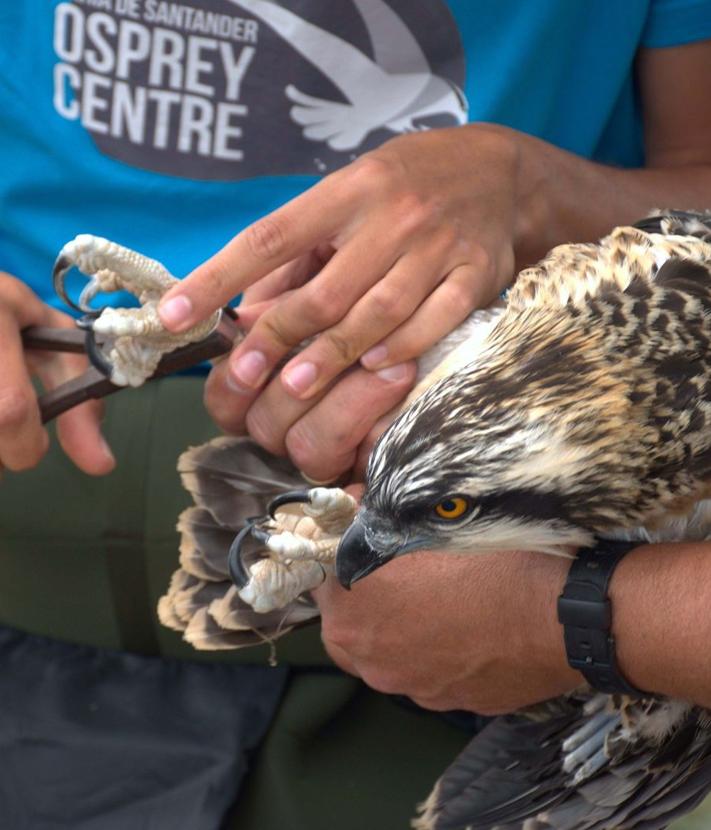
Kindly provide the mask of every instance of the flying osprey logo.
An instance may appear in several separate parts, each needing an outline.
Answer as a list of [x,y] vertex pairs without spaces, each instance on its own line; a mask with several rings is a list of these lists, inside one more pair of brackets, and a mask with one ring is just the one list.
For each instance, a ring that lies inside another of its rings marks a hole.
[[417,123],[430,116],[450,116],[454,124],[466,123],[468,107],[462,91],[451,82],[434,74],[418,42],[400,17],[382,0],[352,0],[366,26],[374,54],[373,59],[341,37],[310,23],[272,0],[229,0],[235,5],[253,14],[268,25],[337,86],[348,103],[312,96],[290,83],[285,90],[287,96],[295,105],[290,112],[291,118],[303,128],[303,137],[313,141],[324,141],[331,149],[341,151],[358,149],[368,135],[381,127],[399,134],[422,128]]
[[444,0],[342,0],[335,4],[315,0],[120,0],[57,2],[54,11],[52,98],[57,115],[86,130],[102,153],[132,165],[164,173],[198,179],[242,179],[261,175],[322,174],[340,167],[394,135],[439,126],[453,126],[467,121],[467,103],[462,92],[465,74],[464,57],[456,24]]

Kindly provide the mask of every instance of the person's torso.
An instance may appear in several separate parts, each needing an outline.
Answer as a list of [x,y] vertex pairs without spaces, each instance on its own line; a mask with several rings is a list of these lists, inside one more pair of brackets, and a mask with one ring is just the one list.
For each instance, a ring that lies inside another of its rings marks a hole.
[[163,261],[178,277],[185,274],[243,228],[325,175],[398,134],[474,121],[496,121],[538,136],[577,153],[625,165],[642,163],[641,134],[633,89],[632,66],[651,0],[627,0],[624,20],[614,0],[560,0],[548,3],[514,0],[344,0],[339,2],[252,0],[76,0],[69,2],[23,0],[0,9],[0,109],[4,115],[0,128],[0,268],[14,272],[46,297],[50,295],[49,266],[63,242],[83,232],[107,236]]

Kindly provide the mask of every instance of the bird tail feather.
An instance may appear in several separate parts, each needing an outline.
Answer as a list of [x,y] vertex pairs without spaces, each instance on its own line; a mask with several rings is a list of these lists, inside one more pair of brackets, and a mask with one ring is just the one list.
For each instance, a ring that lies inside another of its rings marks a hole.
[[[191,448],[180,456],[178,467],[184,487],[193,495],[195,505],[182,512],[176,525],[180,535],[180,567],[173,575],[167,592],[158,602],[158,616],[163,625],[183,633],[184,639],[200,650],[233,649],[270,642],[297,626],[316,619],[319,611],[308,597],[300,597],[285,607],[266,613],[259,613],[241,599],[229,576],[227,561],[231,543],[248,518],[266,514],[269,501],[284,491],[303,487],[305,482],[299,471],[286,459],[274,457],[247,438],[220,437],[203,445]],[[264,555],[266,551],[253,541],[245,547],[245,563],[248,567]]]

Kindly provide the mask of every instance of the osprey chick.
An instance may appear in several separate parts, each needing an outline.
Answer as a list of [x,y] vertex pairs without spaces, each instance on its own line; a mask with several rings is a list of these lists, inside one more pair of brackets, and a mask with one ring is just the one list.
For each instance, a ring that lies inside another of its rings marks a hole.
[[361,512],[339,548],[338,576],[346,586],[392,558],[420,548],[477,552],[519,547],[566,555],[571,546],[590,545],[595,536],[618,538],[637,528],[655,529],[674,516],[686,516],[705,495],[711,480],[711,217],[684,214],[647,220],[638,228],[619,228],[599,243],[556,247],[540,264],[523,272],[510,292],[509,305],[472,362],[438,381],[405,410],[381,437],[370,458]]
[[[648,541],[711,540],[711,409],[711,214],[669,212],[617,230],[596,244],[560,246],[517,278],[504,311],[477,312],[418,364],[423,379],[400,416],[384,434],[371,455],[363,504],[338,543],[355,507],[340,489],[303,491],[304,479],[286,460],[272,457],[245,439],[219,439],[182,455],[179,469],[197,504],[181,514],[181,565],[158,609],[162,620],[199,648],[235,648],[272,638],[316,618],[319,612],[306,592],[333,568],[346,587],[396,556],[418,549],[469,552],[520,547],[563,556],[599,537]],[[424,830],[662,830],[711,792],[711,713],[682,701],[609,697],[584,686],[574,694],[492,722],[469,745],[438,782],[414,825]]]
[[[338,547],[335,573],[346,588],[395,557],[420,549],[471,553],[514,548],[563,555],[601,538],[651,541],[711,539],[711,353],[711,214],[668,212],[616,230],[597,244],[560,246],[518,278],[501,319],[465,366],[461,359],[407,408],[381,437],[370,458],[362,506]],[[576,694],[494,722],[476,737],[439,781],[414,825],[420,830],[659,830],[697,805],[711,789],[711,714],[683,701],[607,697],[584,687]]]

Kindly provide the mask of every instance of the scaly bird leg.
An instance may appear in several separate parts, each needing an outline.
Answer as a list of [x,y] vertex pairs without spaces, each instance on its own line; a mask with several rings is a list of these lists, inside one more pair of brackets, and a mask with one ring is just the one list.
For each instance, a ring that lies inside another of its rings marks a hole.
[[[180,334],[169,333],[163,326],[158,316],[157,307],[161,298],[178,280],[160,263],[104,238],[83,234],[64,246],[57,259],[54,270],[55,289],[68,305],[94,318],[90,324],[94,331],[103,335],[101,353],[111,368],[110,380],[117,385],[139,386],[152,375],[164,355],[186,345],[205,339],[219,322],[220,312],[216,312],[207,320]],[[90,307],[89,302],[101,292],[111,293],[126,290],[141,302],[141,308],[123,309],[104,308],[98,311]],[[74,266],[91,278],[76,304],[67,294],[64,285],[65,274]]]
[[324,581],[327,570],[321,563],[313,561],[295,561],[285,565],[270,559],[262,559],[253,564],[250,569],[250,579],[246,587],[238,591],[240,598],[259,613],[267,613],[276,609],[283,608],[302,594],[316,588]]
[[[269,507],[269,518],[252,523],[240,533],[231,547],[229,568],[233,579],[238,588],[240,598],[261,614],[283,607],[304,592],[312,590],[322,583],[327,573],[332,571],[337,547],[342,533],[350,524],[357,509],[357,502],[341,488],[320,488],[286,493],[273,500]],[[248,567],[242,560],[242,545],[250,537],[264,545],[267,556]]]

